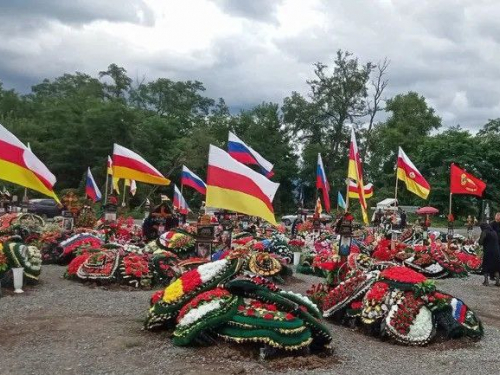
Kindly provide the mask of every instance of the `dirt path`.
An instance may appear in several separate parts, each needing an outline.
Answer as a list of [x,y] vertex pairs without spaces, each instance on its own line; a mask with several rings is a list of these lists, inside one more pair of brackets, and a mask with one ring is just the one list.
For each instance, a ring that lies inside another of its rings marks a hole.
[[[291,374],[333,374],[383,373],[388,374],[419,373],[424,374],[449,373],[471,373],[477,374],[497,373],[500,366],[497,351],[500,345],[500,288],[487,288],[480,286],[480,278],[476,276],[465,279],[440,280],[439,287],[462,298],[485,320],[486,336],[480,343],[455,341],[450,345],[436,345],[425,348],[409,348],[388,344],[343,327],[330,325],[334,336],[335,355],[327,357],[288,358],[265,362],[258,361],[258,351],[247,348],[235,348],[223,343],[209,348],[177,348],[172,345],[167,333],[152,333],[141,330],[151,291],[137,291],[92,289],[79,283],[61,279],[65,268],[45,265],[42,277],[43,283],[19,296],[10,295],[0,299],[0,374],[188,374],[249,374],[256,375],[280,372]],[[304,292],[315,279],[301,276],[290,284],[294,290]]]

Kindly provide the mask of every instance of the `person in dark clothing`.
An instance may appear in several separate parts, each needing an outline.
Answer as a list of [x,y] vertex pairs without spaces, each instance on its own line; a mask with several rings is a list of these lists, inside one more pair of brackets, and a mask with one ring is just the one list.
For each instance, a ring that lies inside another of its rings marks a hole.
[[493,222],[490,225],[492,229],[496,232],[500,242],[500,212],[495,214],[495,218]]
[[496,281],[495,285],[500,287],[500,249],[498,236],[496,232],[492,229],[490,225],[486,223],[482,223],[480,226],[482,232],[478,243],[483,246],[483,255],[482,272],[484,275],[484,281],[482,285],[489,286],[489,275],[493,274]]
[[158,223],[156,219],[150,215],[144,220],[142,227],[143,235],[146,239],[147,242],[154,240],[159,237],[158,230]]
[[407,216],[405,211],[403,209],[400,215],[400,226],[403,231],[406,227],[407,225]]

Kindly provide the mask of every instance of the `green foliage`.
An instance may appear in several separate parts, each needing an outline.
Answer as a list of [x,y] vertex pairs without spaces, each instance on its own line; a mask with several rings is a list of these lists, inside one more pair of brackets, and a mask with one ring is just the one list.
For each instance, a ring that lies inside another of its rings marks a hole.
[[[70,188],[77,188],[81,196],[84,191],[86,170],[89,165],[103,192],[106,178],[106,159],[112,152],[114,142],[137,151],[164,174],[178,184],[182,164],[186,165],[204,179],[209,146],[213,144],[225,148],[229,129],[233,130],[254,148],[275,164],[276,174],[273,180],[280,183],[281,187],[274,201],[275,211],[286,212],[294,207],[292,191],[298,168],[290,133],[284,127],[278,104],[265,103],[236,115],[231,115],[224,101],[205,97],[202,83],[195,81],[178,82],[163,78],[133,86],[124,68],[112,63],[105,71],[101,71],[98,79],[82,73],[66,74],[52,80],[46,79],[34,86],[30,95],[21,95],[12,90],[4,90],[0,82],[0,121],[25,143],[30,142],[32,149],[58,178],[56,189],[60,192]],[[137,196],[126,198],[131,207],[137,207],[151,191],[151,187],[139,183]],[[184,194],[192,208],[196,210],[204,198],[190,189],[184,189]],[[23,189],[10,184],[5,184],[12,193],[23,195]],[[172,195],[173,186],[158,188],[157,193]]]
[[[429,201],[423,201],[400,186],[398,196],[403,204],[436,206],[443,212],[447,212],[449,187],[449,167],[452,161],[488,183],[485,198],[491,202],[500,202],[500,119],[491,119],[476,135],[458,127],[439,132],[441,119],[421,95],[413,92],[398,95],[385,101],[386,121],[376,123],[374,116],[383,106],[374,111],[372,103],[380,97],[387,82],[382,77],[388,64],[386,60],[379,68],[370,62],[362,64],[351,53],[339,50],[331,64],[315,63],[314,79],[307,81],[309,89],[305,96],[293,91],[281,104],[264,103],[232,115],[222,98],[215,100],[205,96],[205,87],[199,81],[174,81],[164,77],[134,84],[124,68],[112,63],[98,74],[98,78],[83,73],[65,74],[52,80],[46,79],[34,86],[29,94],[22,95],[12,90],[5,90],[0,81],[0,122],[26,143],[30,143],[33,150],[58,178],[57,190],[76,188],[83,194],[86,167],[90,166],[98,184],[104,189],[106,157],[112,152],[113,143],[118,143],[139,153],[175,182],[179,181],[181,166],[185,164],[203,178],[206,172],[208,150],[210,143],[225,149],[229,130],[233,131],[267,159],[275,164],[273,180],[281,184],[273,204],[277,214],[288,214],[295,210],[297,186],[304,186],[306,207],[314,208],[317,153],[321,153],[331,188],[331,200],[335,203],[337,190],[344,194],[351,126],[355,126],[360,150],[364,160],[365,182],[372,182],[375,187],[374,202],[394,195],[395,168],[398,146],[402,147],[431,185]],[[478,213],[482,202],[475,197],[462,196],[454,198],[454,211],[457,217]],[[139,184],[137,196],[127,198],[132,209],[136,208],[151,191],[151,187]],[[188,188],[183,191],[192,209],[199,207],[204,197]],[[21,196],[24,189],[5,183],[11,192]],[[156,192],[172,195],[172,186],[159,188]],[[374,82],[383,82],[374,96]],[[352,208],[356,214],[360,205],[354,203]],[[492,204],[493,211],[500,208]]]

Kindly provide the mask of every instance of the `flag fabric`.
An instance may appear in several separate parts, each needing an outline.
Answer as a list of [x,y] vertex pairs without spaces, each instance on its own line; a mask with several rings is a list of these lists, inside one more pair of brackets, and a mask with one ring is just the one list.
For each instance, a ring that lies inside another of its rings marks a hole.
[[[367,206],[365,194],[365,189],[363,179],[363,171],[361,159],[359,154],[359,150],[357,144],[354,128],[351,128],[351,140],[349,154],[348,178],[355,182],[357,188],[358,196],[361,208],[363,220],[365,224],[369,223],[367,211]],[[350,181],[349,186],[350,188]]]
[[248,165],[254,165],[258,166],[266,177],[270,178],[274,175],[273,168],[273,164],[268,161],[264,158],[257,152],[245,143],[233,133],[229,131],[228,147],[228,151],[230,155],[241,163]]
[[134,180],[130,180],[130,194],[133,196],[135,196],[137,189],[136,181]]
[[124,147],[117,144],[114,144],[112,164],[113,177],[116,178],[132,179],[138,181],[158,185],[170,185],[170,180],[166,178],[154,167],[138,154]]
[[404,152],[400,146],[399,148],[397,164],[397,175],[398,179],[404,181],[406,186],[409,191],[422,198],[427,200],[430,190],[430,186],[423,176],[420,173],[412,162]]
[[119,179],[113,177],[112,180],[113,191],[117,193],[118,194],[120,194],[119,181]]
[[319,216],[322,212],[323,211],[322,209],[321,200],[318,196],[315,208],[315,214]]
[[109,175],[113,175],[113,171],[112,166],[113,165],[111,157],[108,154],[107,165],[107,174]]
[[342,192],[338,192],[338,196],[337,201],[338,206],[343,209],[346,209],[346,203],[341,193]]
[[107,174],[112,176],[112,188],[111,192],[115,191],[118,194],[120,194],[119,183],[119,178],[115,178],[113,175],[113,163],[111,158],[108,154],[107,167]]
[[207,173],[207,183],[206,206],[211,207],[225,209],[263,218],[273,225],[277,225],[272,204],[272,202],[279,185],[271,181],[261,174],[255,171],[234,159],[230,154],[215,146],[210,145],[209,158]]
[[486,183],[479,179],[452,163],[450,170],[450,192],[453,194],[463,194],[474,195],[482,197],[484,191],[486,187]]
[[174,186],[173,207],[177,208],[181,214],[187,215],[190,210],[185,199],[184,198],[177,186],[174,183]]
[[93,200],[94,203],[101,200],[102,199],[102,195],[95,181],[91,172],[90,168],[89,166],[87,173],[86,182],[86,186],[85,190],[87,197],[88,197]]
[[[349,180],[349,191],[348,189],[349,198],[359,198],[359,190],[357,184],[351,180]],[[373,195],[373,186],[370,182],[364,186],[364,195],[365,199],[370,199]]]
[[316,188],[321,189],[326,212],[330,212],[329,184],[327,180],[325,171],[320,153],[318,153],[317,166]]
[[185,166],[184,165],[182,169],[181,180],[181,185],[189,186],[197,191],[201,194],[205,195],[206,193],[206,185],[201,178],[196,175],[190,169]]
[[15,136],[0,124],[0,179],[14,183],[39,192],[53,198],[59,203],[59,200],[53,189],[56,179],[46,166],[38,159],[36,155]]

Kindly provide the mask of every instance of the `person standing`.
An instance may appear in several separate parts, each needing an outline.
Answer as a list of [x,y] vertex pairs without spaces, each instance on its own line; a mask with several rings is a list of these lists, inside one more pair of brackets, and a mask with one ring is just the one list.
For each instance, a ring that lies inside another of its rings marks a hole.
[[490,224],[491,228],[496,232],[499,239],[500,241],[500,212],[497,212],[495,215],[494,221]]
[[500,287],[500,250],[499,239],[497,234],[488,223],[483,223],[480,225],[481,233],[479,240],[479,244],[483,246],[483,253],[482,272],[484,276],[483,286],[489,286],[489,275],[494,275],[496,281],[495,285]]
[[400,222],[401,230],[404,230],[406,228],[407,224],[407,215],[405,211],[406,210],[402,210],[400,217]]

